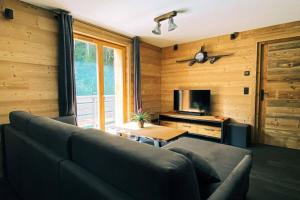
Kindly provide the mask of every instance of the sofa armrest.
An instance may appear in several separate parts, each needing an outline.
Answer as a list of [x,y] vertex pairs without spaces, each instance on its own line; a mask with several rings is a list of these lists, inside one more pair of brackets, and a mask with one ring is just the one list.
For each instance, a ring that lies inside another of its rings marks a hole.
[[72,116],[65,116],[53,118],[55,120],[68,124],[77,126],[77,120],[75,115],[70,115]]
[[245,155],[243,159],[241,161],[233,170],[229,175],[224,181],[208,199],[209,200],[229,200],[234,198],[235,199],[245,199],[248,190],[249,184],[249,176],[252,164],[252,159],[251,155]]

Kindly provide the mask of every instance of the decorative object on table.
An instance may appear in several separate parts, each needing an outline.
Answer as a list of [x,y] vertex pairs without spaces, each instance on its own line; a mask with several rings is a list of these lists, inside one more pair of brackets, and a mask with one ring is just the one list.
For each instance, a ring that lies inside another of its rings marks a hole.
[[193,58],[181,60],[175,61],[178,63],[189,62],[189,66],[191,66],[195,64],[196,63],[204,63],[208,60],[209,60],[211,64],[212,64],[218,60],[222,57],[233,55],[233,53],[229,54],[210,55],[208,55],[208,52],[204,51],[204,46],[202,46],[200,50],[195,54]]
[[[163,126],[155,125],[151,123],[145,123],[145,128],[140,128],[138,127],[136,122],[131,121],[124,124],[121,127],[128,135],[137,137],[137,141],[143,143],[147,140],[148,145],[149,144],[154,144],[154,146],[159,147],[172,140],[174,140],[188,133],[186,130],[182,130],[180,129]],[[150,140],[152,141],[148,141],[148,139]]]
[[132,121],[136,121],[138,124],[139,128],[144,128],[144,124],[145,122],[149,122],[151,121],[151,117],[150,117],[149,113],[141,111],[143,110],[141,109],[139,109],[137,113],[134,113],[131,119]]

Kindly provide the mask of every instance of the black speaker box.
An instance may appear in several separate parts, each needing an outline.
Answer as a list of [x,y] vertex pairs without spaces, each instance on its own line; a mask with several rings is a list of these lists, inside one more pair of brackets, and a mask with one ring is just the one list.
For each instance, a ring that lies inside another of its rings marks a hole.
[[229,123],[228,126],[225,138],[225,143],[231,145],[245,148],[249,146],[250,145],[251,137],[251,126],[247,124],[235,123]]
[[13,11],[12,9],[6,8],[5,7],[4,13],[4,17],[7,19],[13,19],[14,18]]

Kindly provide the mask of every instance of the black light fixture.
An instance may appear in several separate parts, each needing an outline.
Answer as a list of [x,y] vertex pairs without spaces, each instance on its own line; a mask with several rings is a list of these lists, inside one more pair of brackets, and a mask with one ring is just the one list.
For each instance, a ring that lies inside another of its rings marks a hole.
[[173,50],[176,51],[178,50],[178,44],[176,44],[173,46]]
[[238,37],[239,33],[240,32],[232,32],[234,33],[230,34],[230,39],[233,40],[234,40]]
[[177,26],[174,22],[173,16],[174,18],[177,14],[177,11],[173,11],[162,15],[155,18],[154,21],[157,23],[155,27],[152,31],[153,35],[154,34],[160,35],[161,33],[161,28],[160,30],[161,25],[160,22],[165,20],[169,19],[168,26],[168,31],[176,30]]

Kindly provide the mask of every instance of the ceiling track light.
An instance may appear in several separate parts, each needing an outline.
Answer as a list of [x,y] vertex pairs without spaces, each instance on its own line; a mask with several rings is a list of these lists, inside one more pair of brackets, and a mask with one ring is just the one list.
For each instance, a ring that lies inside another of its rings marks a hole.
[[171,31],[177,28],[177,26],[174,22],[174,21],[173,17],[177,16],[177,11],[173,11],[162,15],[155,18],[154,20],[157,24],[153,30],[152,31],[153,35],[154,34],[160,35],[161,33],[161,28],[160,30],[161,25],[160,22],[165,20],[169,19],[168,26],[168,31]]
[[160,30],[161,25],[158,21],[157,24],[153,30],[152,29],[152,33],[157,35],[161,35],[161,28]]
[[172,16],[170,19],[169,17],[168,26],[168,31],[171,31],[176,29],[177,27],[177,26],[174,22],[174,20]]

